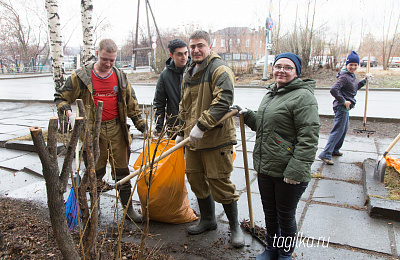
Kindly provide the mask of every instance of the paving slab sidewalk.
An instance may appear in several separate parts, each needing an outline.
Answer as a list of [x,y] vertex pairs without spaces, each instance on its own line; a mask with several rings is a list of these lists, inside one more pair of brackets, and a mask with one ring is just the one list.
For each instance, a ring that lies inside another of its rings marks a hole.
[[[295,253],[295,259],[394,259],[400,256],[400,223],[383,219],[371,218],[365,206],[365,193],[363,187],[363,176],[362,163],[367,158],[377,159],[379,152],[376,147],[385,147],[386,140],[378,140],[371,138],[358,137],[350,136],[343,147],[344,157],[334,157],[335,166],[324,165],[317,157],[312,167],[312,171],[317,177],[312,179],[299,204],[296,216],[299,228],[299,240]],[[184,248],[189,244],[195,243],[199,248],[206,248],[212,244],[221,243],[221,250],[226,250],[226,259],[251,259],[263,251],[263,246],[248,233],[245,238],[246,246],[242,249],[234,249],[230,246],[228,222],[220,204],[216,204],[216,213],[219,225],[218,229],[199,236],[188,236],[185,230],[190,223],[178,225],[174,225],[156,222],[150,222],[150,232],[158,235],[148,241],[149,245],[161,244]],[[5,196],[33,200],[43,204],[47,203],[44,180],[41,176],[41,163],[36,153],[21,151],[0,147],[0,196]],[[239,128],[237,129],[238,143],[236,147],[237,154],[232,175],[232,180],[236,185],[240,196],[239,203],[239,219],[249,219],[242,154],[243,150],[241,144]],[[256,173],[252,168],[252,149],[256,137],[251,130],[247,129],[246,134],[250,171],[251,191],[254,217],[256,225],[264,227],[264,220],[258,188]],[[101,196],[101,212],[100,221],[102,225],[111,225],[116,207],[121,212],[120,204],[116,206],[115,192],[109,191]],[[23,117],[31,115],[29,106],[21,106],[21,108],[14,107],[18,115],[17,125],[29,126]],[[4,115],[4,110],[0,120],[0,131],[2,125],[6,125],[3,135],[10,135],[15,129],[10,122],[10,116]],[[131,146],[132,152],[130,162],[131,166],[140,153],[143,140],[138,138]],[[198,212],[198,207],[196,199],[190,189],[190,185],[186,182],[190,207]],[[46,104],[33,106],[43,112],[42,116],[50,118],[52,112],[45,112],[48,108]],[[133,199],[135,208],[140,208],[139,199],[135,191]],[[324,145],[327,139],[327,135],[320,135],[320,150]],[[185,254],[181,252],[171,252],[171,256],[184,258]],[[123,239],[134,241],[138,238],[131,237]]]

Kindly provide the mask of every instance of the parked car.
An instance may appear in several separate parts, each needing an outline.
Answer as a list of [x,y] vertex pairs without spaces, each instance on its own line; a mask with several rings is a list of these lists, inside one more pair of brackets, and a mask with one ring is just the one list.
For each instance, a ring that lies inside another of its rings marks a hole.
[[[370,56],[370,67],[378,66],[378,59],[372,56]],[[366,67],[368,62],[368,56],[367,56],[363,58],[362,58],[360,62],[360,66],[362,67]]]
[[[255,65],[256,69],[263,69],[264,67],[265,60],[265,56],[263,56],[263,57],[258,60],[257,60]],[[275,55],[269,55],[268,58],[268,65],[271,66],[272,66],[273,63],[275,59]]]
[[389,60],[389,67],[400,67],[400,57],[390,57]]
[[309,62],[309,66],[316,67],[323,67],[329,65],[331,65],[332,67],[334,58],[333,56],[315,56],[311,58]]

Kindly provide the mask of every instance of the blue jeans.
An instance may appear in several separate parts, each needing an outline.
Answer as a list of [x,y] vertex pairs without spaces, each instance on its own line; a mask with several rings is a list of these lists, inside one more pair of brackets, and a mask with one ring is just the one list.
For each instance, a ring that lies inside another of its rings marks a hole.
[[338,153],[343,144],[349,125],[349,112],[342,109],[341,110],[341,106],[335,108],[334,126],[333,127],[329,135],[328,141],[326,145],[324,151],[318,156],[327,159],[331,159],[333,153]]

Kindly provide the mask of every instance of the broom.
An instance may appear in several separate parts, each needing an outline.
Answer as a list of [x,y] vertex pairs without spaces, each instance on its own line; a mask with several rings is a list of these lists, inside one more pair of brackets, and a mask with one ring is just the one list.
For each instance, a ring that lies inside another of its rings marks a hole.
[[[65,203],[66,209],[66,214],[67,222],[69,230],[71,230],[78,226],[79,217],[80,213],[81,215],[80,208],[78,205],[77,200],[74,189],[80,182],[79,169],[79,139],[76,148],[75,153],[76,171],[77,175],[76,179],[72,176],[72,171],[71,174],[72,186],[66,204]],[[77,111],[77,117],[78,115],[78,109]],[[79,183],[76,184],[76,180]],[[79,210],[79,215],[78,213]]]

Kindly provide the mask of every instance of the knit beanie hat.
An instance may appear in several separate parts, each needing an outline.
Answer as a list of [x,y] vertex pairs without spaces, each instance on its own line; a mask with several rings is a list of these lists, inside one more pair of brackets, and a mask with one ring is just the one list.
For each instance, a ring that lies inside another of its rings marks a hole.
[[360,58],[359,60],[359,55],[354,51],[352,51],[347,57],[346,61],[346,65],[348,65],[350,63],[355,63],[359,64]]
[[282,58],[286,58],[290,59],[295,65],[298,78],[299,77],[301,73],[302,67],[302,61],[300,57],[295,54],[289,52],[283,53],[282,53],[277,56],[275,60],[273,65],[275,65],[276,61]]

